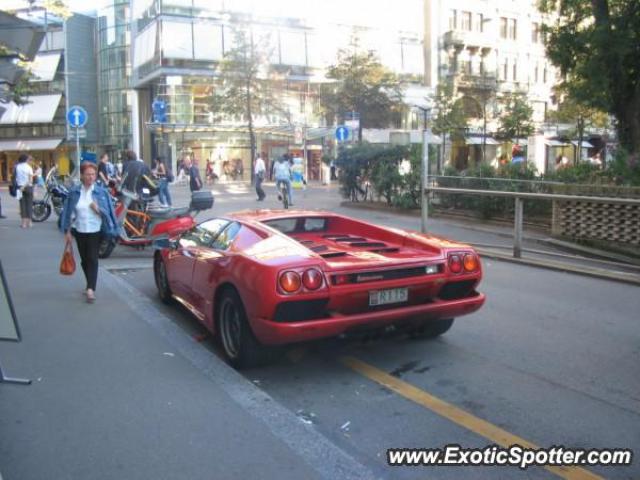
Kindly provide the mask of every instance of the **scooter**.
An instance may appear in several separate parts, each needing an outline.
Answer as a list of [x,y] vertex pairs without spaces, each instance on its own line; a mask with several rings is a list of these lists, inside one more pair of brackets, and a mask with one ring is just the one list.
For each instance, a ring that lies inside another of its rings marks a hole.
[[182,233],[194,227],[196,223],[194,216],[197,212],[212,208],[214,201],[213,194],[209,191],[200,191],[192,193],[190,205],[182,208],[151,208],[148,203],[137,194],[126,190],[120,190],[115,201],[115,211],[120,231],[119,238],[102,240],[99,249],[99,258],[106,258],[110,256],[117,244],[135,247],[142,247],[150,245],[157,239],[171,237]]
[[66,198],[68,197],[69,191],[67,187],[58,180],[57,175],[57,167],[53,167],[48,173],[45,180],[45,185],[46,191],[44,197],[40,200],[34,201],[31,216],[33,222],[43,222],[48,219],[52,211],[52,207],[58,217],[61,215]]

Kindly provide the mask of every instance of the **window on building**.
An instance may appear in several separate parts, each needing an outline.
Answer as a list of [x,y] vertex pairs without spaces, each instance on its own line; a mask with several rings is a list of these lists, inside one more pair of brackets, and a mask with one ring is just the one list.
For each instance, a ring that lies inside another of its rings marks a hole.
[[463,11],[462,14],[462,24],[461,29],[465,31],[471,31],[472,27],[472,13],[467,11]]
[[540,43],[541,37],[540,23],[534,22],[532,24],[532,35],[531,39],[532,43]]
[[500,37],[504,39],[508,38],[507,37],[508,31],[508,19],[505,17],[501,17],[500,20]]
[[513,40],[517,39],[517,20],[515,19],[509,19],[509,39]]
[[505,81],[507,80],[508,72],[508,58],[507,60],[506,58],[502,60],[501,69],[501,80]]
[[457,11],[453,9],[451,11],[450,9],[449,20],[449,30],[456,30],[457,28]]
[[545,66],[543,70],[543,83],[547,84],[547,67]]
[[534,68],[534,82],[537,83],[539,82],[539,66],[537,63]]
[[475,15],[475,19],[474,30],[478,32],[483,32],[483,28],[484,22],[483,24],[484,17],[483,19],[483,14],[480,13]]
[[513,62],[512,71],[512,75],[513,75],[512,79],[515,83],[518,79],[517,74],[517,61],[515,61]]

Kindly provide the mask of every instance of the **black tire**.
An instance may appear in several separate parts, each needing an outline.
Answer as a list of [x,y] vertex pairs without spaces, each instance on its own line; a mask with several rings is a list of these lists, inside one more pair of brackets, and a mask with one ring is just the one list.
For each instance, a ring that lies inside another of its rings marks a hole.
[[47,220],[51,214],[52,210],[51,206],[49,202],[39,201],[34,201],[32,209],[31,218],[33,222],[43,222]]
[[102,259],[108,258],[112,253],[116,245],[116,239],[109,239],[103,238],[99,246],[98,257]]
[[278,350],[262,345],[255,337],[248,322],[243,304],[236,290],[228,287],[222,294],[217,304],[216,315],[217,334],[224,353],[227,360],[234,368],[243,369],[260,366],[272,362]]
[[437,320],[430,320],[413,329],[409,333],[410,338],[420,338],[424,339],[435,338],[447,332],[452,326],[454,322],[454,319],[441,319]]
[[154,277],[159,296],[162,302],[169,305],[173,301],[172,292],[169,285],[166,269],[166,266],[160,254],[156,253],[154,260]]

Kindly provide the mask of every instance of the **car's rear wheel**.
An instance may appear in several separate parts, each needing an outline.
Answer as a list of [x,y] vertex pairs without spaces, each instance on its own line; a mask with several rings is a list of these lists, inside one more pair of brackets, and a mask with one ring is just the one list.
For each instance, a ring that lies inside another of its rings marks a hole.
[[248,321],[243,304],[237,292],[232,288],[227,288],[220,297],[217,310],[217,319],[218,335],[225,355],[229,363],[236,368],[242,369],[260,366],[271,361],[276,350],[263,345],[255,338]]
[[163,303],[167,304],[171,303],[172,299],[172,293],[169,285],[165,262],[163,260],[160,254],[156,254],[154,261],[154,276],[156,285],[158,292],[160,298]]
[[425,322],[409,331],[410,338],[435,338],[447,332],[452,326],[454,322],[454,319],[441,319],[437,320],[432,320]]

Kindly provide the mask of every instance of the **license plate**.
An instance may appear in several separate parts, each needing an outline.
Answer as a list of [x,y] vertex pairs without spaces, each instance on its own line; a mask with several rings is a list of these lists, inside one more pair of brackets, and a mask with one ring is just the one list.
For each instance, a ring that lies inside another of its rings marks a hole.
[[397,303],[406,302],[408,299],[408,288],[396,288],[394,289],[390,289],[374,291],[369,291],[369,306],[375,306]]

